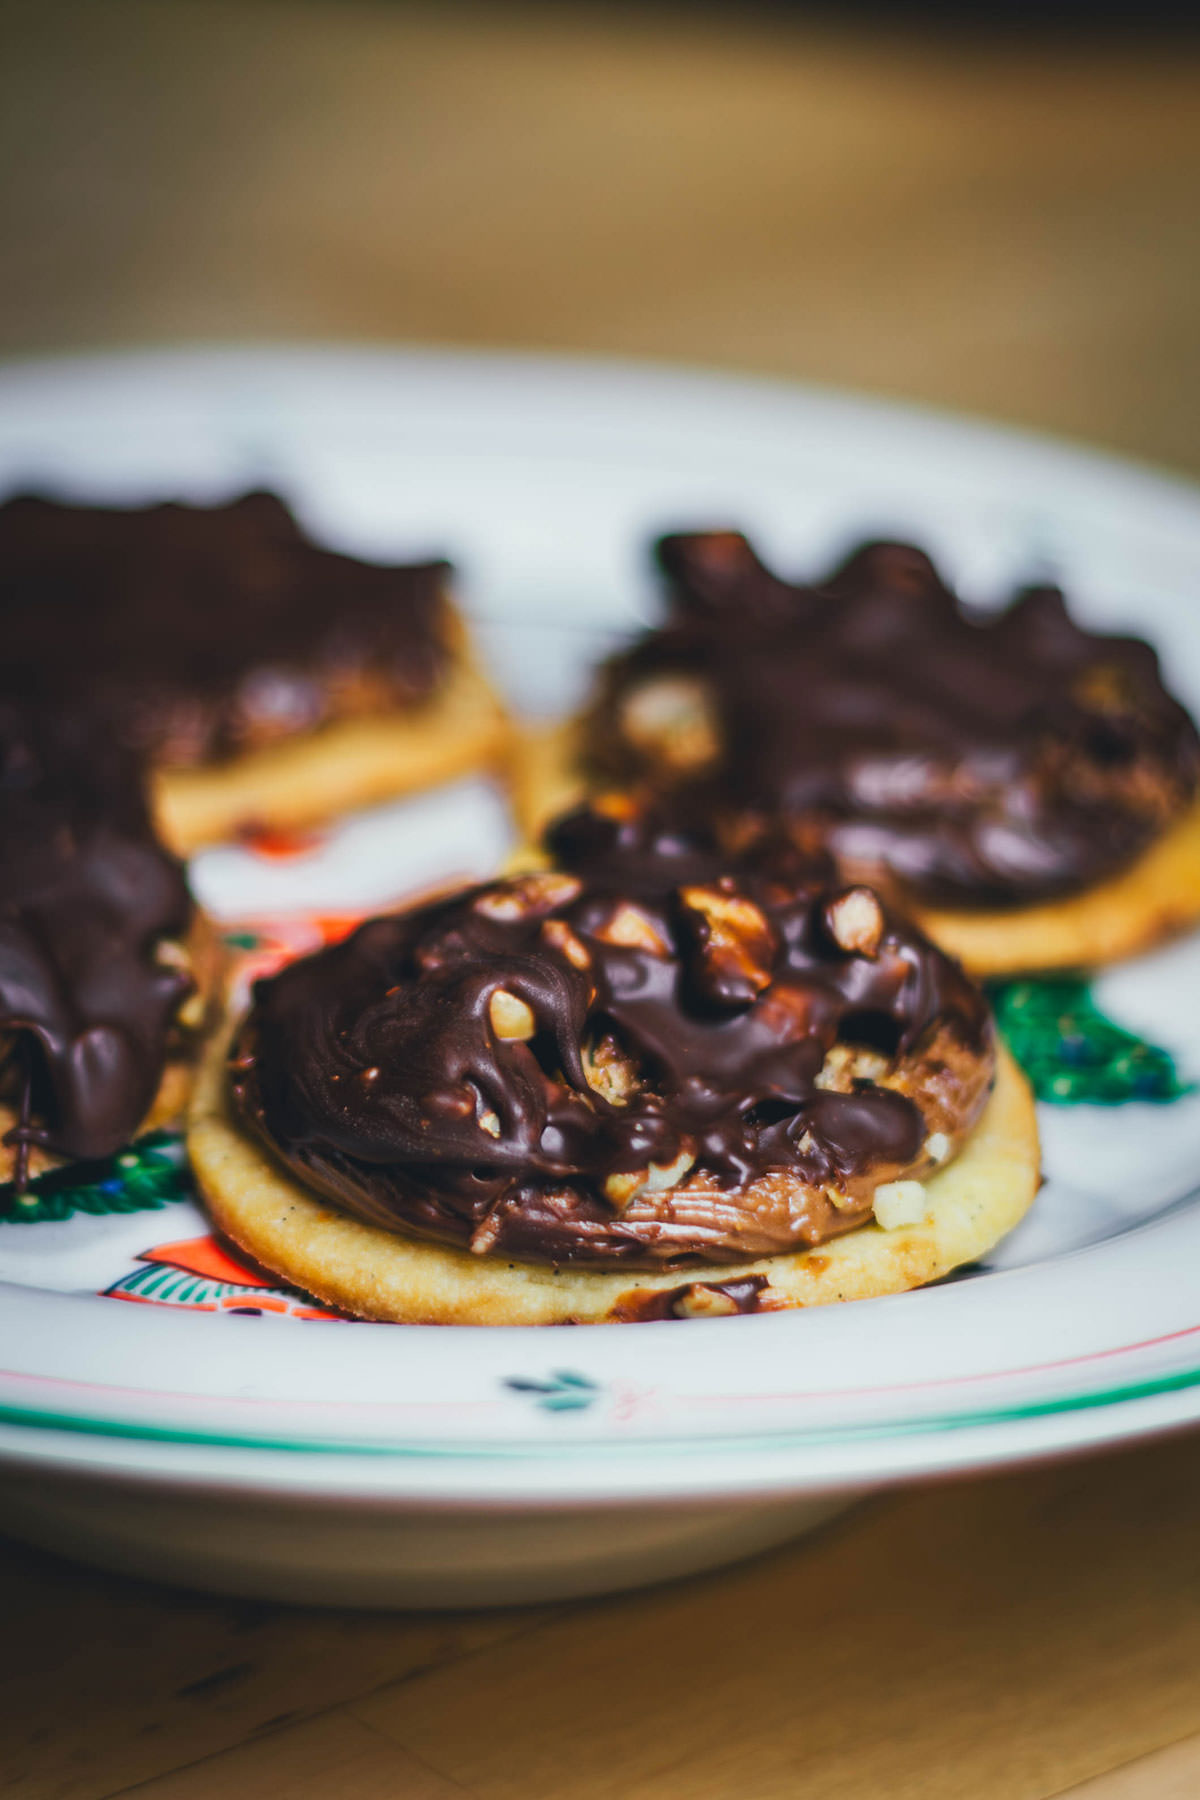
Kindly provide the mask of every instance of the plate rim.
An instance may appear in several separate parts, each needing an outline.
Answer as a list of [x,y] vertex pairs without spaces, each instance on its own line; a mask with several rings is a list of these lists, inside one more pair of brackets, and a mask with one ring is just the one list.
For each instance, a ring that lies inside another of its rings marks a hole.
[[89,348],[33,351],[0,356],[0,385],[84,373],[102,376],[132,369],[208,363],[235,371],[240,365],[303,363],[387,363],[395,368],[497,376],[548,374],[566,379],[581,376],[607,385],[615,379],[643,385],[656,381],[680,391],[705,389],[724,398],[828,406],[831,411],[912,425],[920,424],[978,439],[980,449],[997,442],[1040,456],[1052,455],[1093,474],[1109,474],[1125,482],[1132,476],[1162,497],[1200,511],[1200,479],[1175,468],[1077,437],[979,413],[876,391],[724,364],[709,364],[612,352],[380,338],[337,339],[316,335],[310,338],[187,338]]

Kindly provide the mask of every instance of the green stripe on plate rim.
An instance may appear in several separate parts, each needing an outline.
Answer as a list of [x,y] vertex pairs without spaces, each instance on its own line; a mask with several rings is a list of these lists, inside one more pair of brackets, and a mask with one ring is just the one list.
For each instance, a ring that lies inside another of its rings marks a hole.
[[0,1425],[165,1444],[306,1454],[452,1460],[457,1459],[526,1460],[568,1453],[578,1458],[596,1454],[685,1453],[693,1449],[772,1450],[849,1441],[874,1441],[1002,1425],[1106,1408],[1200,1387],[1200,1367],[1117,1387],[1051,1400],[880,1423],[737,1436],[726,1434],[659,1440],[552,1440],[500,1445],[482,1440],[469,1445],[331,1442],[200,1431],[90,1418],[0,1404]]

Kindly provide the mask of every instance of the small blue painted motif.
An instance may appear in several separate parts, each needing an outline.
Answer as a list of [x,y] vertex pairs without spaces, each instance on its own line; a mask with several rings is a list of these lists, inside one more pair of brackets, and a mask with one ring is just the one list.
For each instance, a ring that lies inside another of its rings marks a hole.
[[513,1392],[530,1395],[541,1410],[552,1412],[580,1411],[589,1408],[602,1392],[598,1384],[573,1371],[553,1371],[548,1378],[539,1381],[525,1378],[507,1378],[502,1384]]

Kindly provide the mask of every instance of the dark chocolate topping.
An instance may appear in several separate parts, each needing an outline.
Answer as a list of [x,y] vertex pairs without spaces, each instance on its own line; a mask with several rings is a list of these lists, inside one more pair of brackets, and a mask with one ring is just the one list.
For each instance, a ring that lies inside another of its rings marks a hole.
[[[876,1183],[928,1165],[925,1134],[935,1130],[958,1142],[983,1104],[992,1071],[990,1024],[984,1001],[953,963],[860,890],[833,894],[791,853],[770,845],[734,865],[714,847],[625,809],[621,817],[594,810],[562,820],[549,835],[559,870],[471,889],[436,904],[368,923],[347,940],[260,983],[233,1057],[233,1092],[239,1112],[302,1179],[369,1221],[500,1255],[594,1265],[728,1259],[798,1247],[862,1222]],[[861,1051],[880,1079],[855,1079],[853,1059]]]
[[2,691],[100,707],[111,731],[162,764],[186,765],[217,760],[318,726],[331,717],[420,702],[431,694],[445,665],[444,564],[391,568],[367,564],[319,547],[306,537],[279,498],[258,492],[210,509],[169,503],[140,510],[103,509],[20,496],[0,506],[0,626],[4,643]]
[[629,703],[662,679],[696,681],[716,736],[697,758],[681,751],[685,782],[707,786],[711,803],[801,818],[847,867],[868,879],[885,879],[926,900],[994,906],[1029,903],[1084,888],[1127,865],[1193,802],[1200,779],[1200,738],[1183,708],[1164,691],[1154,650],[1138,639],[1090,633],[1071,621],[1059,590],[1043,586],[1020,592],[1006,611],[984,617],[966,611],[921,550],[898,544],[867,544],[821,585],[792,586],[763,567],[743,537],[726,532],[666,537],[657,548],[670,596],[670,620],[608,666],[588,727],[588,760],[605,779],[674,779],[657,744],[638,743]]
[[158,845],[151,830],[135,762],[82,717],[4,704],[0,708],[0,1073],[21,1120],[5,1141],[38,1145],[66,1156],[103,1158],[127,1143],[147,1113],[158,1087],[178,1007],[193,984],[177,958],[163,960],[163,943],[177,946],[189,927],[191,907],[181,866]]

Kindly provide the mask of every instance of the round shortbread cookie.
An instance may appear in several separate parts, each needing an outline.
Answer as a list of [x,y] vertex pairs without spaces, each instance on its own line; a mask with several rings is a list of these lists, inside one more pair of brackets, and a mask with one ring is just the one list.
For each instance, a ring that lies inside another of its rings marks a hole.
[[[939,947],[958,958],[973,977],[1047,973],[1106,964],[1134,954],[1200,923],[1200,803],[1159,837],[1129,868],[1079,894],[1044,903],[1002,911],[970,911],[911,906],[911,915]],[[524,731],[515,745],[514,803],[523,833],[534,844],[550,820],[585,797],[589,786],[579,770],[576,726],[571,721]]]
[[233,1021],[210,1044],[194,1091],[187,1142],[193,1169],[217,1227],[266,1268],[334,1307],[365,1318],[410,1323],[490,1325],[600,1323],[629,1318],[656,1295],[765,1277],[768,1284],[757,1297],[757,1310],[783,1309],[880,1296],[924,1285],[983,1255],[1023,1218],[1040,1184],[1039,1149],[1033,1100],[1026,1080],[1006,1052],[1000,1051],[994,1091],[962,1154],[924,1184],[927,1210],[920,1223],[886,1231],[873,1222],[803,1253],[659,1273],[596,1271],[489,1259],[360,1223],[305,1188],[234,1122],[228,1103],[227,1056]]

